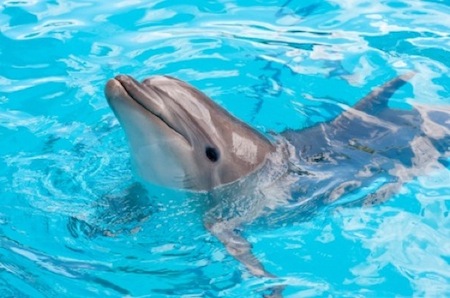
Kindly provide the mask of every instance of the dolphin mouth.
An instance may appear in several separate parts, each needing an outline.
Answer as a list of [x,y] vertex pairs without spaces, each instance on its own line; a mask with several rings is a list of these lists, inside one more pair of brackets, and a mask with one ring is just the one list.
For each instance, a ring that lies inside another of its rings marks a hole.
[[160,121],[172,131],[181,137],[191,146],[192,146],[188,138],[180,131],[182,130],[176,128],[174,124],[170,122],[164,114],[171,111],[163,98],[165,96],[157,89],[140,83],[130,76],[124,75],[118,75],[114,78],[109,80],[106,86],[106,96],[111,106],[111,98],[119,98],[124,101],[129,101],[135,103],[137,106],[151,114],[153,117],[149,118],[153,121]]

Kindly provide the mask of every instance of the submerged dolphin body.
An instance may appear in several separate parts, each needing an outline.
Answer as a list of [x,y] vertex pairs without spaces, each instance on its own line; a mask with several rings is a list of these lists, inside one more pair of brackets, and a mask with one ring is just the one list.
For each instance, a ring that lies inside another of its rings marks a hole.
[[[236,232],[236,228],[255,219],[284,208],[295,216],[295,209],[309,212],[321,204],[330,204],[338,201],[361,202],[369,204],[384,200],[403,183],[421,174],[428,168],[439,169],[445,163],[449,153],[450,135],[449,112],[421,107],[406,111],[393,110],[388,107],[388,100],[396,90],[405,84],[414,74],[409,73],[393,79],[370,93],[353,107],[348,109],[335,119],[300,131],[288,130],[278,136],[266,137],[231,115],[198,90],[184,82],[168,76],[158,76],[147,79],[140,83],[128,76],[121,75],[107,82],[105,93],[109,103],[124,129],[129,143],[133,162],[138,174],[145,180],[162,185],[198,191],[208,191],[211,195],[204,221],[206,226],[225,246],[230,254],[243,263],[250,272],[257,276],[273,277],[252,253],[250,243]],[[283,287],[273,288],[274,295],[280,294]]]

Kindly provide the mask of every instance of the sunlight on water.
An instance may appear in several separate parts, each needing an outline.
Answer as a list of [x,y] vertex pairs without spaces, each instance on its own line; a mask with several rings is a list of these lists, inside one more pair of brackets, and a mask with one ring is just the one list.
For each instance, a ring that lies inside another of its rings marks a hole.
[[[202,199],[179,191],[150,187],[148,195],[132,173],[125,135],[102,94],[106,81],[121,72],[141,79],[156,74],[167,74],[191,83],[239,118],[263,132],[299,129],[332,119],[375,87],[398,74],[413,70],[417,72],[411,83],[393,96],[389,106],[402,109],[418,104],[438,110],[450,110],[450,17],[448,1],[242,1],[205,1],[200,6],[180,1],[136,1],[7,0],[0,3],[0,297],[102,297],[106,296],[173,297],[260,297],[266,288],[277,283],[287,285],[284,296],[419,296],[442,297],[450,295],[450,172],[448,151],[439,163],[410,181],[385,203],[371,208],[343,208],[336,204],[309,217],[290,219],[271,228],[256,223],[243,231],[253,245],[255,254],[278,279],[262,279],[251,276],[202,225]],[[442,126],[450,129],[449,119],[442,119]],[[440,133],[430,128],[428,133]]]

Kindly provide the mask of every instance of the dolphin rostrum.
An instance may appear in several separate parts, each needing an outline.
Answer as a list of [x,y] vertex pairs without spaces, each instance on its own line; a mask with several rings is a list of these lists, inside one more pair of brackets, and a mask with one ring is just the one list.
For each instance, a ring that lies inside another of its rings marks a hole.
[[[105,90],[106,98],[125,131],[131,150],[132,161],[137,173],[143,180],[165,186],[209,193],[211,198],[204,216],[205,227],[224,244],[228,252],[243,264],[255,276],[274,277],[251,252],[251,244],[236,231],[238,227],[284,208],[293,217],[298,214],[311,213],[321,205],[339,202],[368,205],[385,200],[405,182],[423,173],[428,168],[438,169],[444,167],[450,151],[450,111],[420,106],[407,110],[395,110],[388,107],[388,99],[415,74],[411,72],[397,77],[375,89],[362,99],[352,108],[348,108],[334,120],[301,130],[287,130],[278,135],[264,135],[234,117],[197,89],[180,80],[167,76],[157,76],[146,79],[141,83],[129,76],[120,75],[108,81]],[[272,288],[272,296],[280,296],[283,286]]]

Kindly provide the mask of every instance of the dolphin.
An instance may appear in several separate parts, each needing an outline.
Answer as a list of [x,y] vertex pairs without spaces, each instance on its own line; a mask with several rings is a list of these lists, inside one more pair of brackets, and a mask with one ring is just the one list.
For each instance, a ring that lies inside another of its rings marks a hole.
[[275,151],[274,145],[266,138],[243,122],[238,120],[198,90],[179,80],[165,76],[152,77],[140,83],[128,76],[120,75],[108,81],[106,88],[106,96],[110,105],[125,130],[129,142],[134,167],[140,177],[147,181],[170,187],[207,191],[224,184],[230,183],[258,169],[263,164],[269,153]]
[[[244,265],[254,276],[275,278],[252,253],[250,243],[238,232],[238,228],[254,220],[280,211],[288,213],[293,217],[306,213],[313,213],[319,206],[328,204],[361,205],[371,205],[384,201],[405,182],[423,174],[428,169],[445,168],[450,149],[450,113],[448,109],[413,106],[410,110],[398,110],[389,108],[389,98],[414,76],[412,71],[394,78],[372,91],[353,107],[346,107],[344,112],[333,120],[300,130],[288,129],[279,134],[263,134],[236,118],[200,91],[187,83],[169,76],[154,76],[139,82],[130,76],[120,74],[107,82],[105,90],[107,101],[124,129],[131,151],[132,162],[138,176],[145,181],[165,186],[210,194],[204,217],[205,227],[224,244],[228,252]],[[281,296],[284,286],[272,287],[272,296]]]

